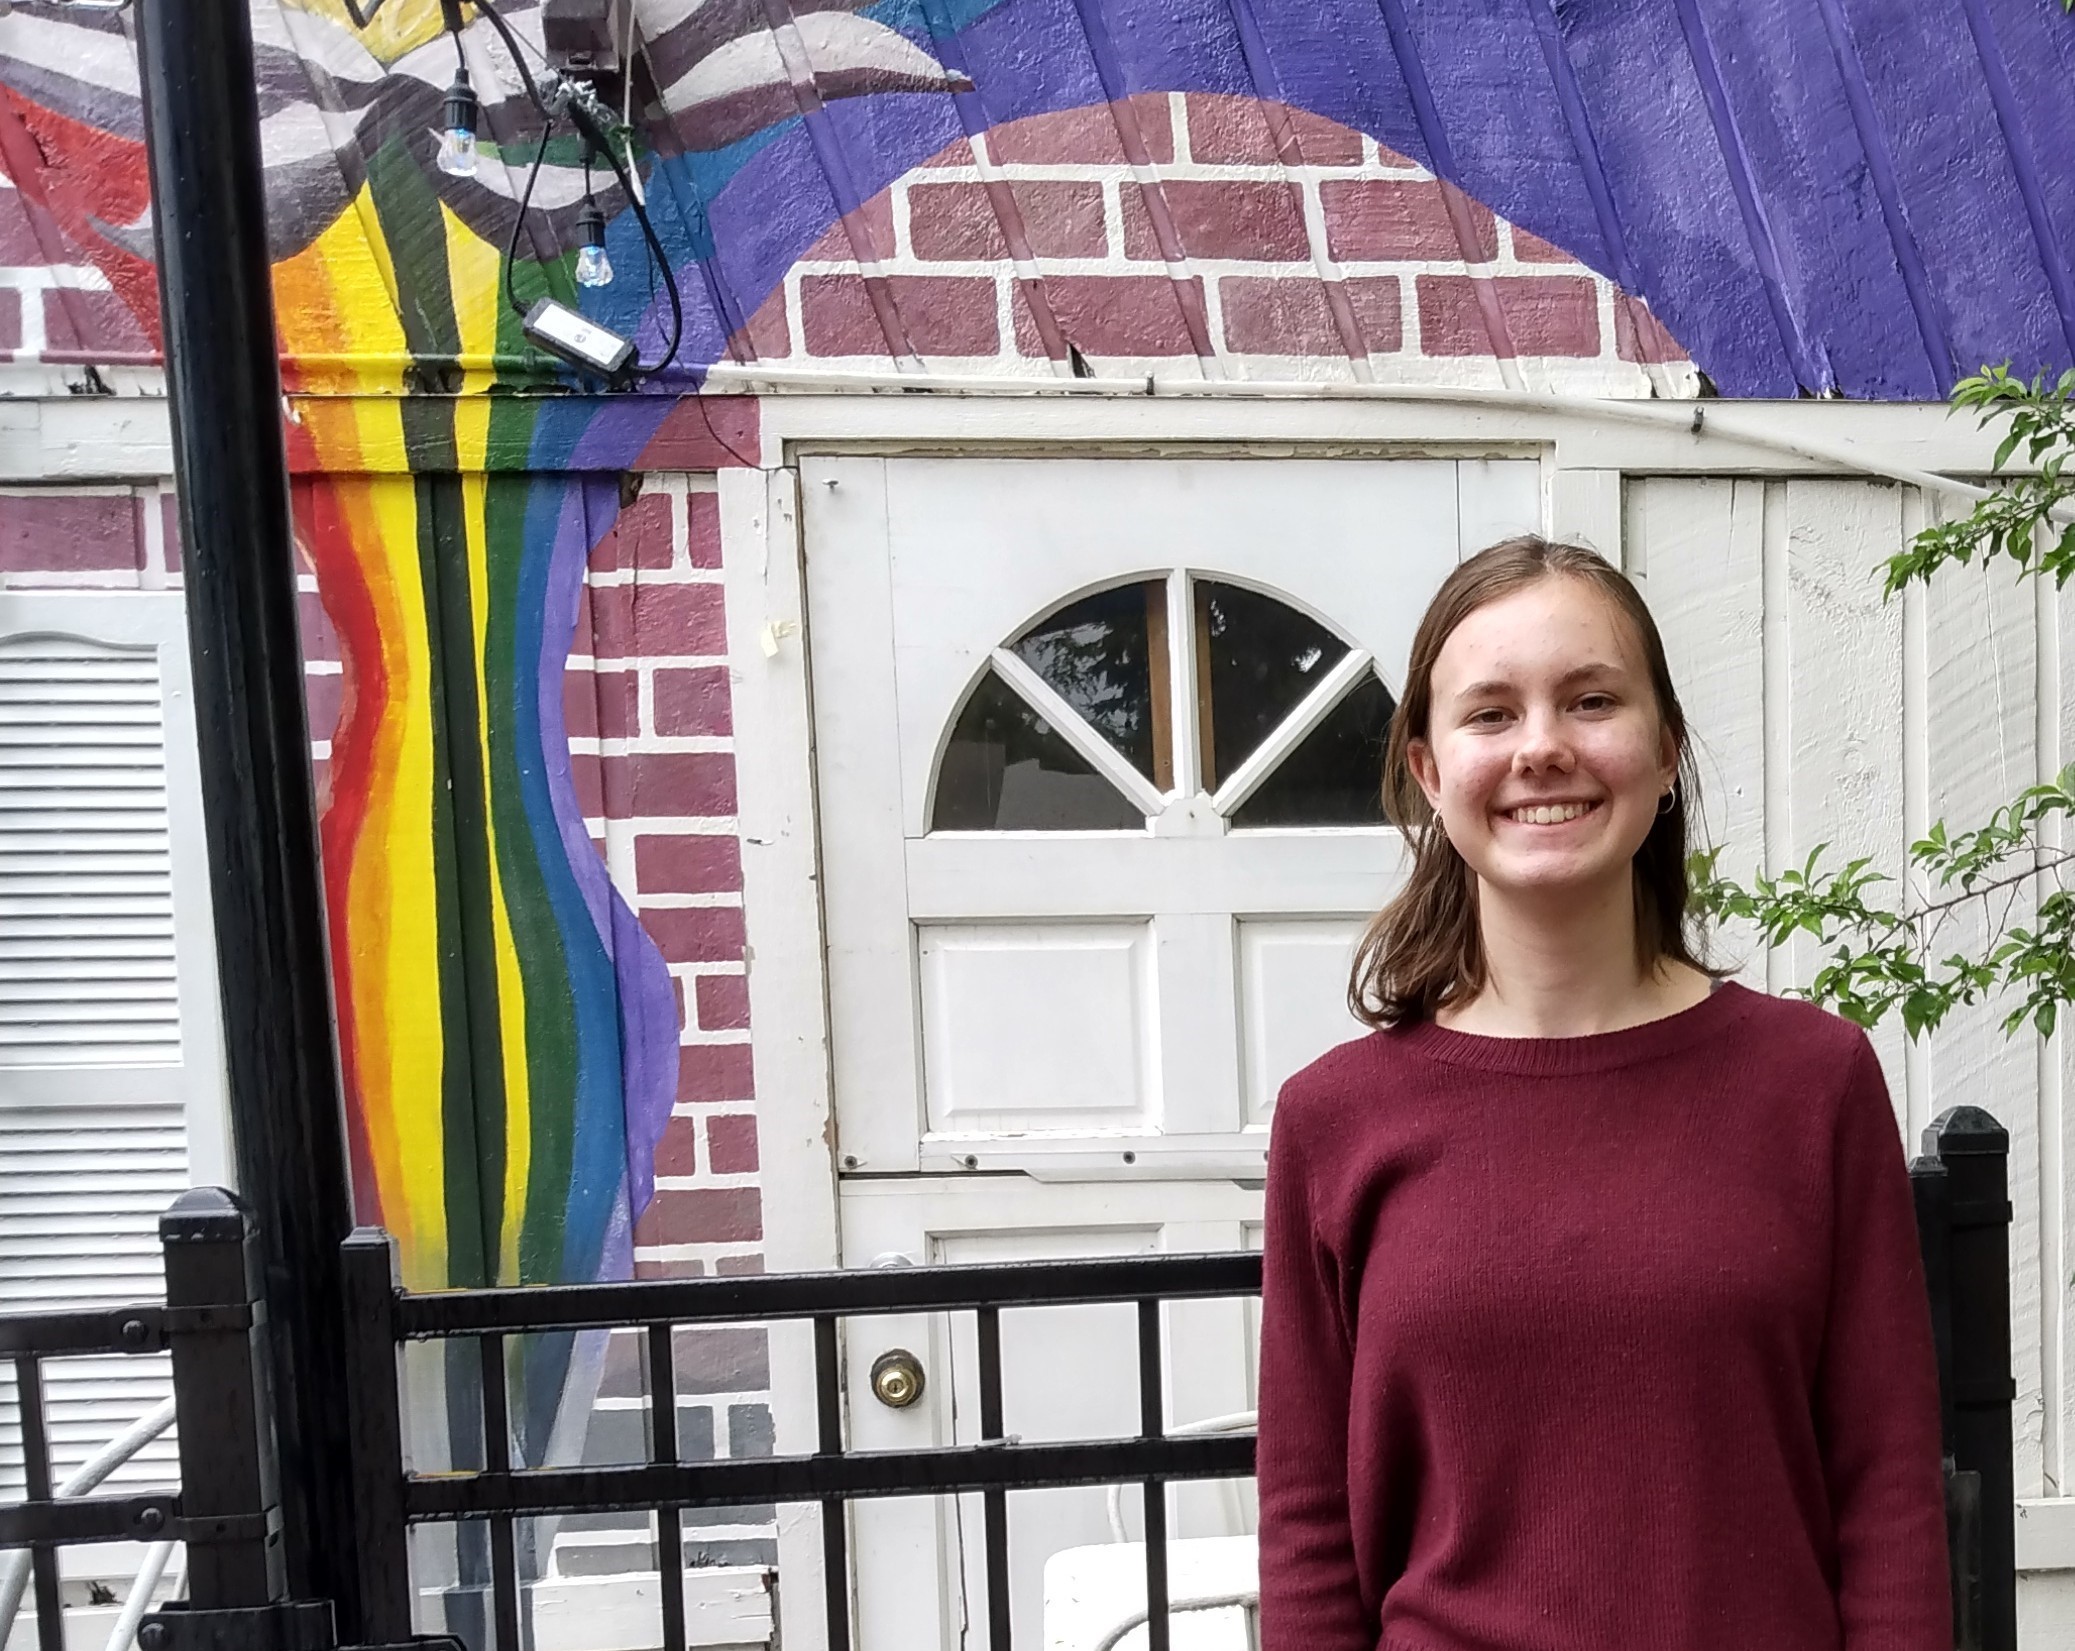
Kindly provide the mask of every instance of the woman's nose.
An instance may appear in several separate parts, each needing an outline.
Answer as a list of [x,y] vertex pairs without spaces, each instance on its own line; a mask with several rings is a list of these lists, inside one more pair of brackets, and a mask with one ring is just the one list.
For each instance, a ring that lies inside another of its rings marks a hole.
[[1532,712],[1524,719],[1515,752],[1515,767],[1527,771],[1567,771],[1572,764],[1572,752],[1560,726],[1560,719],[1550,714]]

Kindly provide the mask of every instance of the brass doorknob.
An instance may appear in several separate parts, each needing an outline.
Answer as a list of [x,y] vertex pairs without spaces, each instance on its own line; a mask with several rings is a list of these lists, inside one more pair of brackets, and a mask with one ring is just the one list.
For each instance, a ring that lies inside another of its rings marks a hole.
[[925,1373],[919,1360],[909,1350],[897,1348],[882,1354],[873,1364],[870,1376],[871,1390],[880,1402],[892,1408],[907,1408],[918,1402],[925,1389]]

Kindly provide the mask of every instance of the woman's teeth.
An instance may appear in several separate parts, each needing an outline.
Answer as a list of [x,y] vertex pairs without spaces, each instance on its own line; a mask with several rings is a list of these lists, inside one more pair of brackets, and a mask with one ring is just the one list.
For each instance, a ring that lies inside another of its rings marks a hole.
[[1579,817],[1588,812],[1592,805],[1587,803],[1568,803],[1559,805],[1535,806],[1509,810],[1509,817],[1518,822],[1541,825],[1564,823]]

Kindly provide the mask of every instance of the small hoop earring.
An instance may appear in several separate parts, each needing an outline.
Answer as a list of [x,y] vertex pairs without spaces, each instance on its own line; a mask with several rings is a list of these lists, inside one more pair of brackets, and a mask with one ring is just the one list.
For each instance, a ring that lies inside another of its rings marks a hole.
[[1677,805],[1678,800],[1676,783],[1662,794],[1656,813],[1661,817],[1668,815]]

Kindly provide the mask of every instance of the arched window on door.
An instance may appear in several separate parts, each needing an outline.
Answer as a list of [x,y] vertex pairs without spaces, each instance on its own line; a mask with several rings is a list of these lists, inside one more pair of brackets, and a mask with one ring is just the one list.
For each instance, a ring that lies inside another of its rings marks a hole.
[[1162,577],[1137,579],[1070,600],[997,649],[955,718],[936,778],[931,824],[935,831],[1144,830],[1176,803],[1203,797],[1224,828],[1381,826],[1380,769],[1394,703],[1371,656],[1292,603],[1256,588],[1179,568]]

